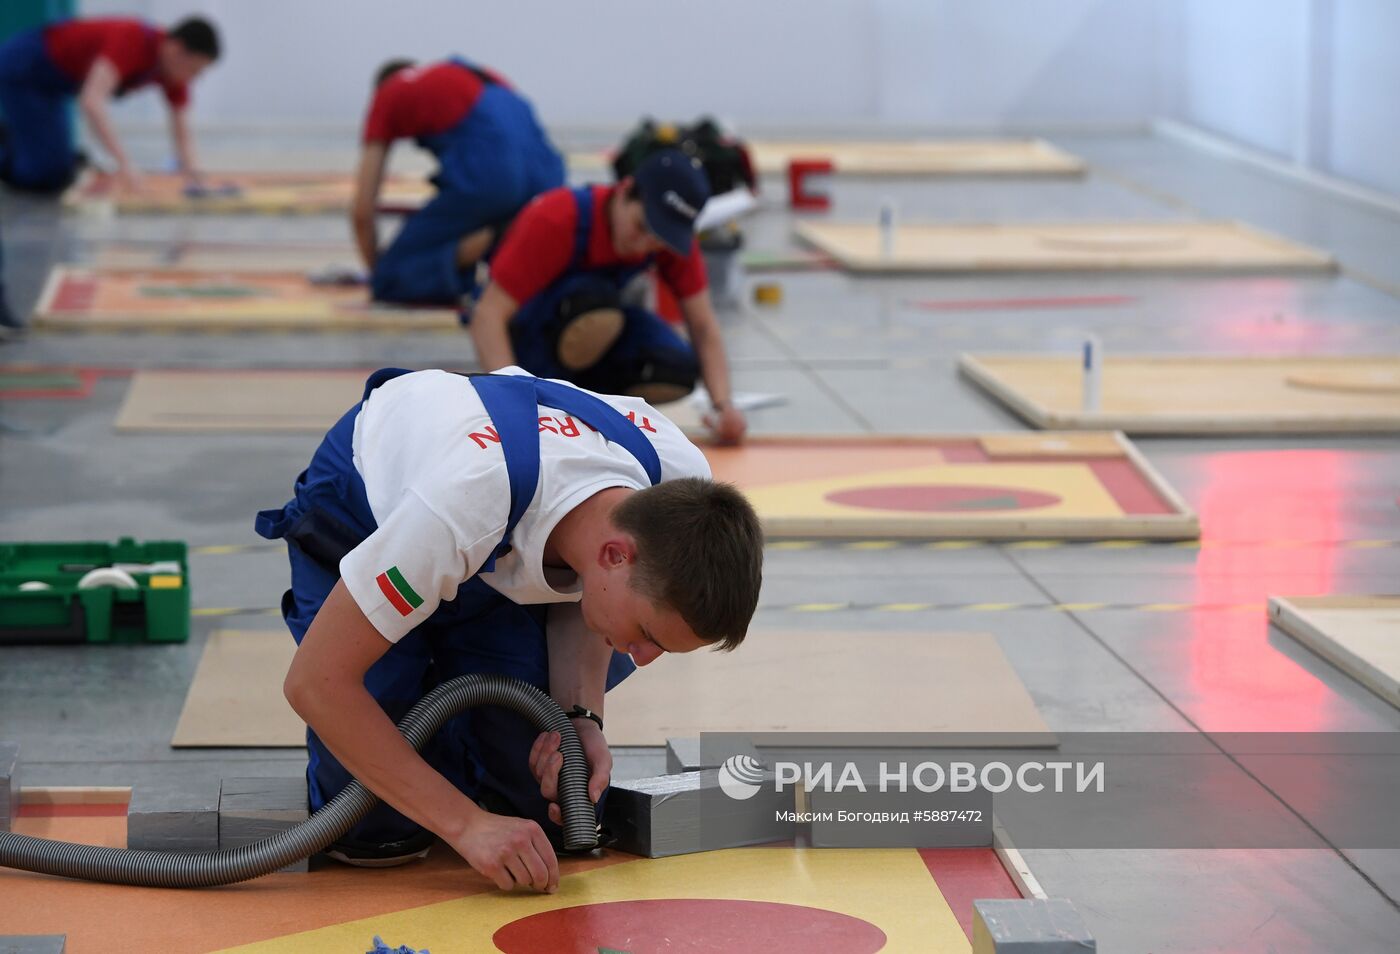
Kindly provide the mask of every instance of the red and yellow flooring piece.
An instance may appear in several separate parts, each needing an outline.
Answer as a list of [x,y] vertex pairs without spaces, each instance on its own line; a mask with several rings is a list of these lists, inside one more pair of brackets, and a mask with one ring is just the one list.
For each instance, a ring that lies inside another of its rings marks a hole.
[[233,330],[237,329],[340,328],[351,330],[388,327],[397,330],[443,329],[457,326],[456,312],[452,309],[398,307],[369,301],[363,288],[313,284],[302,272],[227,272],[180,269],[92,269],[55,267],[35,312],[35,325],[89,330],[176,329]]
[[[373,936],[440,954],[527,954],[707,952],[919,952],[969,952],[973,899],[1020,896],[991,849],[831,850],[768,846],[651,860],[607,852],[601,858],[563,859],[560,891],[555,895],[503,894],[440,844],[425,863],[377,871],[329,865],[306,874],[276,874],[231,888],[179,891],[92,884],[0,869],[0,933],[65,933],[72,953],[152,951],[326,954],[366,950]],[[125,843],[124,802],[60,812],[23,804],[15,826],[18,833],[117,846]]]
[[999,538],[1098,537],[1182,538],[1196,535],[1194,514],[1120,435],[1106,434],[1020,434],[953,437],[879,437],[800,439],[758,438],[738,448],[711,448],[706,451],[716,478],[738,484],[754,503],[770,536],[855,536],[870,535]]
[[[85,176],[64,195],[64,205],[75,208],[113,208],[118,212],[148,214],[321,214],[349,211],[355,185],[351,176],[343,172],[242,172],[209,174],[206,194],[188,195],[184,177],[171,174],[144,174],[139,193],[115,193],[113,180],[104,172]],[[407,177],[391,177],[385,182],[380,199],[381,212],[411,211],[421,206],[433,192],[428,181]]]

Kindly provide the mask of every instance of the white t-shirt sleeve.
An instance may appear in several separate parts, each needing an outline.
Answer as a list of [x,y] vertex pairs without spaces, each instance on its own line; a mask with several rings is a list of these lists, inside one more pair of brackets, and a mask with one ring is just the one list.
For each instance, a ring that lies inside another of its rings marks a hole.
[[472,575],[489,556],[498,540],[484,536],[462,547],[451,528],[413,489],[408,489],[376,531],[341,560],[340,571],[347,588],[358,607],[387,641],[396,642],[433,614],[442,601],[454,599],[461,583]]

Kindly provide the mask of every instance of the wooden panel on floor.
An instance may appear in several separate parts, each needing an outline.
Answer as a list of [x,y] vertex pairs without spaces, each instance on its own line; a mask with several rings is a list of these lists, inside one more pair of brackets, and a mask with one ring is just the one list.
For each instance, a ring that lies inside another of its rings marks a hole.
[[35,327],[109,331],[133,329],[170,330],[202,329],[212,331],[326,329],[418,331],[449,331],[459,327],[455,309],[400,307],[369,301],[365,288],[314,284],[301,272],[202,271],[183,269],[91,269],[60,267],[53,269],[34,314]]
[[1393,706],[1400,708],[1400,595],[1371,596],[1271,597],[1269,603],[1270,620],[1285,632],[1314,651]]
[[305,747],[305,725],[287,703],[281,688],[296,648],[291,635],[285,631],[244,631],[218,630],[210,635],[193,679],[171,742],[172,747]]
[[303,271],[308,273],[334,266],[362,268],[355,250],[343,242],[307,243],[291,243],[216,241],[165,241],[161,242],[116,240],[103,243],[94,253],[93,266],[102,269],[151,269],[174,268],[191,270],[232,272]]
[[855,272],[892,273],[1086,271],[1219,272],[1331,272],[1337,266],[1331,255],[1234,222],[1187,222],[1153,223],[1125,222],[1037,223],[902,224],[895,227],[890,250],[883,249],[881,231],[876,223],[798,222],[794,234],[837,260],[842,267]]
[[[978,633],[854,631],[757,631],[751,632],[741,650],[732,654],[702,653],[666,656],[632,676],[608,694],[606,704],[607,735],[613,745],[663,745],[667,736],[695,736],[702,732],[744,732],[760,745],[765,736],[796,732],[927,733],[928,745],[945,745],[947,736],[969,733],[999,733],[999,739],[978,738],[977,745],[1054,745],[1054,740],[1029,695],[992,636]],[[907,736],[891,744],[914,745]]]
[[1342,356],[1110,355],[1103,361],[1098,410],[1084,410],[1084,377],[1080,358],[1071,355],[963,354],[958,365],[962,374],[1034,426],[1055,429],[1117,429],[1133,434],[1393,433],[1400,430],[1400,390],[1390,388],[1390,382],[1400,383],[1400,355]]
[[181,370],[177,371],[136,371],[114,425],[118,431],[135,432],[159,431],[189,433],[228,432],[292,432],[323,433],[361,399],[369,371],[255,371]]
[[[736,448],[705,448],[715,477],[738,485],[754,504],[770,537],[854,537],[883,535],[910,538],[1088,539],[1129,538],[1184,539],[1199,532],[1194,513],[1121,435],[1012,435],[966,435],[952,436],[757,437]],[[1026,450],[1015,457],[991,453],[1013,445]]]
[[827,952],[834,954],[874,954],[878,951],[968,952],[971,945],[927,865],[915,849],[829,851],[762,846],[621,863],[566,877],[555,895],[486,893],[239,948],[243,954],[328,954],[351,949],[367,931],[390,943],[447,952],[496,950],[508,954],[597,951],[656,951],[676,949],[676,938],[685,938],[685,949],[710,951]]
[[[792,160],[822,160],[831,162],[835,174],[866,176],[1080,176],[1087,170],[1084,161],[1054,146],[1042,139],[999,139],[897,140],[805,140],[801,141],[745,140],[757,173],[785,175]],[[609,169],[612,155],[606,150],[570,152],[569,167],[580,169]]]
[[[211,172],[206,174],[206,188],[203,194],[189,194],[183,175],[151,173],[142,176],[142,189],[136,193],[116,193],[110,175],[95,172],[84,175],[63,197],[64,206],[82,211],[107,210],[132,214],[323,214],[349,212],[354,186],[352,175],[345,172]],[[419,208],[432,194],[432,185],[422,178],[388,177],[379,198],[382,211],[405,211]]]
[[[500,892],[440,842],[426,861],[383,872],[328,863],[307,873],[277,873],[244,885],[198,893],[198,917],[190,917],[190,893],[81,882],[0,869],[0,890],[6,901],[6,930],[28,933],[67,933],[73,951],[106,950],[119,937],[122,949],[315,954],[367,949],[374,934],[393,944],[450,953],[497,949],[512,954],[581,950],[662,950],[678,925],[691,926],[686,938],[703,950],[826,951],[849,954],[896,950],[970,951],[970,941],[960,924],[968,898],[1017,897],[1015,890],[988,868],[997,862],[991,849],[922,852],[912,849],[805,850],[784,846],[737,849],[653,860],[604,851],[598,857],[560,858],[561,886],[554,896]],[[29,819],[20,820],[20,833],[83,842],[98,832],[66,817],[40,829]],[[100,840],[118,847],[125,842],[125,818],[100,819],[110,830]]]

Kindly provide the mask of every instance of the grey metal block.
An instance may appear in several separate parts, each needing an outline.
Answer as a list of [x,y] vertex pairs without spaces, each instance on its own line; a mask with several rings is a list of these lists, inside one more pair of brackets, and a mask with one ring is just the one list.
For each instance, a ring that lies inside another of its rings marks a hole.
[[668,738],[665,743],[667,774],[678,774],[708,768],[718,768],[718,762],[712,765],[703,765],[701,759],[701,742],[699,738]]
[[129,848],[168,851],[215,851],[220,847],[219,814],[221,787],[218,782],[211,781],[204,784],[193,783],[178,787],[160,786],[147,786],[134,791],[128,810],[128,844]]
[[0,954],[64,954],[66,942],[66,935],[0,935]]
[[17,813],[19,802],[18,761],[19,747],[17,743],[0,742],[0,831],[7,831],[11,830],[14,817]]
[[603,824],[615,837],[615,849],[653,858],[791,839],[794,829],[791,820],[781,820],[778,813],[794,809],[792,792],[778,793],[766,785],[745,801],[733,799],[721,792],[714,770],[662,776],[616,784],[609,789]]
[[704,736],[671,738],[666,739],[667,774],[672,774],[718,768],[726,759],[736,755],[746,755],[760,762],[764,761],[760,753],[746,737],[730,733],[709,733]]
[[999,899],[974,901],[973,954],[1083,954],[1097,950],[1096,943],[1073,904],[1068,899]]
[[[240,847],[271,837],[300,823],[309,816],[306,778],[302,776],[295,778],[239,778],[222,780],[218,812],[218,837],[220,851]],[[309,871],[308,858],[281,869],[285,871]]]

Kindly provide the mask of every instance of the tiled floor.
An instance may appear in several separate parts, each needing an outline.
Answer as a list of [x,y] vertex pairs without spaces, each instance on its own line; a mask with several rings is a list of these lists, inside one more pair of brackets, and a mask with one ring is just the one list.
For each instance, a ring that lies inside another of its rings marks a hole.
[[[759,626],[967,630],[993,632],[1055,731],[1400,731],[1400,713],[1268,625],[1262,604],[1270,593],[1396,590],[1400,568],[1400,440],[1289,438],[1141,440],[1141,449],[1202,515],[1203,545],[1125,548],[982,546],[947,551],[912,545],[866,551],[835,545],[769,549]],[[787,393],[789,404],[753,413],[754,432],[964,432],[1020,426],[953,372],[959,351],[1071,349],[1091,330],[1116,352],[1351,353],[1400,350],[1400,219],[1158,138],[1091,136],[1056,139],[1094,165],[1085,181],[832,181],[833,217],[872,219],[885,196],[895,197],[903,220],[1235,217],[1335,253],[1344,269],[1333,277],[1023,276],[876,279],[817,272],[781,276],[783,304],[723,314],[738,388]],[[7,401],[0,412],[0,539],[175,537],[197,546],[253,544],[252,513],[281,502],[316,442],[307,436],[117,436],[110,427],[126,383],[104,377],[85,401]],[[1391,951],[1400,932],[1400,851],[1059,850],[1026,852],[1048,892],[1075,900],[1106,951]],[[170,751],[167,743],[205,636],[217,625],[277,626],[267,614],[196,619],[196,636],[185,646],[0,651],[0,736],[22,743],[28,784],[143,784],[259,763],[259,771],[298,773],[298,753],[250,750],[228,755]],[[113,367],[472,365],[467,336],[232,335],[36,335],[0,346],[0,362]],[[30,307],[50,262],[88,259],[96,242],[117,237],[340,241],[340,218],[99,220],[59,216],[51,206],[5,196],[3,232],[12,305]],[[285,560],[274,547],[192,557],[195,605],[201,609],[274,606],[285,583]],[[747,225],[749,247],[772,251],[793,245],[777,180],[765,184],[772,203]],[[1114,302],[1061,308],[930,310],[918,302],[1115,295]],[[862,608],[881,602],[985,602],[1041,606],[997,612],[939,609],[894,613]],[[619,752],[619,776],[653,774],[665,765],[659,751]],[[1190,604],[1175,612],[1128,608],[1065,611],[1054,603]],[[817,599],[856,606],[814,614],[791,608]]]

